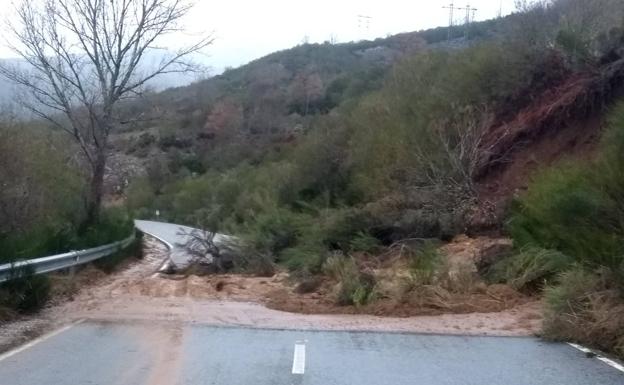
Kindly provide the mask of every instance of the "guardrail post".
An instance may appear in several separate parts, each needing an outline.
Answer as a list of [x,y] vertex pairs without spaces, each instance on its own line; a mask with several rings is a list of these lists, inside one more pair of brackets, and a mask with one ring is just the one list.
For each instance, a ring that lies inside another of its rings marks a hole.
[[80,254],[78,251],[74,251],[74,261],[76,264],[69,267],[69,276],[72,280],[75,277],[77,269],[77,265],[80,259]]

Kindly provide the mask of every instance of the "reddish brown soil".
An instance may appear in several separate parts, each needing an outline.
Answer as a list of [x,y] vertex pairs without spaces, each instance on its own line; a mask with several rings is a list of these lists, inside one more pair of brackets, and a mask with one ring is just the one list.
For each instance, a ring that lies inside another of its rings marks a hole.
[[[428,292],[421,296],[417,293],[404,300],[399,300],[391,298],[381,298],[368,305],[359,307],[353,306],[337,306],[332,299],[331,291],[331,285],[327,284],[318,291],[310,294],[295,294],[292,289],[285,288],[269,293],[265,303],[271,309],[304,314],[365,314],[399,318],[419,316],[430,316],[448,314],[495,313],[525,305],[535,300],[522,295],[505,285],[495,285],[483,288],[479,291],[471,293],[450,293],[441,290],[433,295]],[[435,291],[440,289],[433,287],[429,289]]]
[[504,164],[492,169],[479,180],[479,194],[482,201],[489,202],[497,206],[526,189],[532,177],[536,171],[544,169],[564,159],[592,159],[602,127],[602,119],[597,116],[567,125],[563,129],[548,131],[533,139],[516,143],[516,147],[509,154]]
[[[338,288],[337,283],[326,279],[320,283],[318,288],[307,294],[298,294],[294,286],[288,285],[268,293],[262,301],[271,309],[308,314],[367,314],[398,317],[409,317],[427,315],[480,313],[494,313],[525,305],[535,300],[505,285],[487,285],[479,278],[477,266],[482,259],[489,259],[512,247],[509,239],[499,238],[459,236],[450,243],[441,248],[440,252],[446,257],[446,267],[438,273],[442,280],[439,284],[405,289],[401,282],[409,273],[406,260],[398,255],[385,256],[383,263],[374,263],[367,261],[368,270],[377,277],[376,298],[371,304],[364,306],[338,306],[335,302],[335,294]],[[445,279],[454,281],[450,284],[446,283]]]
[[624,81],[624,60],[618,60],[595,70],[571,75],[566,79],[532,98],[534,102],[519,110],[512,118],[494,125],[485,137],[481,146],[482,156],[477,177],[480,206],[479,212],[475,213],[473,227],[477,228],[497,225],[508,202],[517,194],[526,189],[534,172],[566,158],[590,158],[594,155],[597,141],[600,136],[603,124],[602,118],[605,109],[621,94]]

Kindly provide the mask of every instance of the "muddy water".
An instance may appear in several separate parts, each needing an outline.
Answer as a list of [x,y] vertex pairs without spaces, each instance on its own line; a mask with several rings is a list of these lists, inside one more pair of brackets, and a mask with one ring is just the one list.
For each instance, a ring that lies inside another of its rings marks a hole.
[[436,316],[421,316],[406,318],[380,317],[369,315],[310,315],[290,313],[268,309],[263,304],[271,292],[288,289],[287,279],[283,274],[270,278],[262,278],[231,275],[216,277],[180,277],[173,279],[155,274],[166,256],[166,248],[156,241],[147,239],[144,259],[111,276],[99,277],[85,287],[70,301],[49,308],[36,317],[31,317],[27,322],[37,325],[35,331],[23,326],[25,322],[3,325],[0,335],[0,347],[7,347],[60,325],[79,319],[114,321],[144,321],[168,324],[165,331],[158,329],[143,338],[157,361],[162,361],[162,369],[152,374],[156,382],[161,371],[178,370],[178,363],[167,358],[167,352],[179,345],[179,341],[184,338],[181,327],[171,330],[170,325],[192,323],[263,328],[374,331],[389,331],[446,334],[512,336],[534,335],[541,327],[540,304],[533,302],[498,313],[451,314]]
[[379,317],[367,315],[309,315],[289,313],[268,309],[262,303],[270,293],[287,287],[287,276],[279,275],[272,278],[264,278],[229,275],[217,277],[186,277],[170,278],[154,274],[166,254],[166,249],[155,240],[147,240],[146,245],[146,258],[142,261],[92,287],[84,289],[74,301],[50,310],[55,317],[70,319],[86,318],[108,320],[142,320],[188,322],[218,325],[241,325],[252,327],[274,328],[389,331],[514,336],[535,334],[540,328],[539,303],[534,302],[498,313],[478,313],[458,315],[425,316],[406,318]]

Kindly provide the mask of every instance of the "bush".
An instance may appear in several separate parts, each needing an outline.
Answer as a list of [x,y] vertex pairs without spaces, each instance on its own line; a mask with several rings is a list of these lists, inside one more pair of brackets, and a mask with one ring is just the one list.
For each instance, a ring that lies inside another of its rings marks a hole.
[[624,207],[622,200],[624,191],[624,105],[620,105],[610,116],[609,125],[600,148],[600,157],[588,165],[583,166],[573,163],[567,163],[541,173],[535,178],[528,191],[513,205],[508,228],[517,247],[522,248],[531,246],[559,251],[573,258],[580,263],[595,268],[605,266],[616,269],[623,263],[624,247]]
[[353,242],[361,242],[355,246],[367,247],[361,241],[367,242],[370,247],[375,241],[369,234],[374,225],[375,220],[369,213],[364,210],[356,208],[346,208],[342,209],[326,210],[322,211],[319,218],[322,241],[327,248],[334,250],[340,250],[344,252],[350,252],[354,245]]
[[[0,245],[5,246],[0,249],[0,257],[4,257],[6,262],[41,257],[76,250],[95,247],[125,239],[130,235],[134,228],[133,223],[123,209],[103,210],[100,223],[85,230],[82,234],[69,225],[63,227],[43,229],[26,234],[22,234],[0,240]],[[14,270],[10,279],[0,285],[0,307],[3,313],[30,313],[38,310],[45,305],[49,297],[51,286],[49,279],[44,275],[34,275],[31,268],[25,267]],[[94,264],[100,269],[108,273],[112,272],[121,262],[129,257],[141,257],[142,242],[138,238],[131,246],[112,255],[98,260]]]
[[136,213],[142,215],[137,215],[137,218],[147,219],[151,217],[152,213],[154,212],[153,208],[155,203],[156,195],[148,178],[143,178],[139,179],[134,179],[126,190],[128,208]]
[[297,276],[302,277],[319,274],[328,254],[333,250],[340,250],[345,252],[356,251],[372,251],[378,246],[378,241],[368,234],[370,219],[363,211],[355,209],[333,209],[317,210],[312,206],[307,206],[309,213],[295,212],[291,209],[283,207],[268,209],[247,222],[241,229],[245,244],[257,253],[273,257],[274,261],[285,266]]
[[281,257],[289,271],[296,276],[304,278],[321,273],[323,264],[327,258],[328,250],[318,243],[304,244],[284,250]]
[[50,291],[50,282],[47,277],[33,274],[32,268],[26,267],[14,269],[9,280],[0,285],[0,306],[7,307],[25,313],[31,313],[42,308],[48,299]]
[[64,252],[70,250],[71,246],[76,243],[76,232],[70,224],[54,226],[50,225],[43,228],[33,228],[27,233],[21,232],[17,232],[0,239],[0,261],[6,263],[19,260],[35,258]]
[[512,52],[503,44],[489,42],[476,45],[461,51],[430,51],[406,58],[394,66],[382,90],[365,98],[352,115],[353,137],[351,143],[354,182],[365,196],[374,198],[410,188],[439,187],[443,189],[461,190],[461,194],[453,194],[457,201],[447,202],[453,207],[461,205],[464,197],[474,195],[473,179],[478,160],[478,147],[485,130],[491,122],[491,117],[482,111],[497,110],[518,90],[529,87],[533,73],[539,68],[539,63],[521,50]]
[[512,216],[508,227],[517,247],[534,246],[558,250],[579,260],[591,264],[612,266],[618,262],[612,259],[623,250],[624,242],[620,235],[623,230],[618,223],[620,214],[615,203],[609,198],[601,187],[606,181],[596,180],[596,175],[583,167],[563,166],[545,172],[537,177],[527,193],[512,207]]
[[292,161],[294,169],[281,191],[282,203],[295,205],[302,200],[307,205],[313,204],[319,207],[333,207],[354,200],[349,191],[349,177],[348,154],[345,150],[348,138],[344,121],[330,117],[316,120],[313,128],[299,141],[295,150],[288,154]]
[[134,231],[134,222],[125,208],[111,208],[102,211],[98,223],[79,233],[75,243],[72,247],[76,249],[89,248],[95,247],[125,239]]
[[321,278],[317,276],[312,276],[314,277],[309,277],[302,279],[295,289],[295,293],[302,294],[312,293],[318,290],[322,286],[323,282]]
[[620,288],[615,286],[614,272],[607,269],[601,269],[593,272],[578,267],[561,274],[558,280],[559,284],[545,289],[545,316],[543,330],[544,336],[551,339],[573,341],[585,344],[605,351],[614,352],[624,358],[624,306],[623,293]]
[[281,252],[294,246],[303,232],[309,218],[304,215],[298,215],[286,209],[274,209],[274,210],[258,215],[254,220],[245,230],[245,241],[254,249],[262,253],[273,255],[276,261],[282,261]]
[[543,280],[550,284],[545,291],[546,304],[544,327],[544,335],[552,339],[576,341],[624,356],[624,247],[624,155],[624,105],[619,105],[612,113],[596,159],[584,165],[569,162],[538,175],[527,192],[513,204],[508,228],[520,253],[497,266],[499,276],[505,278],[517,287],[533,286]]
[[359,252],[374,253],[380,249],[380,243],[378,239],[364,232],[358,232],[355,236],[349,243],[351,251]]
[[507,283],[517,290],[526,289],[542,289],[558,276],[561,272],[566,270],[574,263],[574,259],[558,251],[531,247],[527,247],[519,252],[500,261],[494,265],[488,273],[489,279],[496,282],[503,282]]
[[375,278],[373,274],[361,271],[352,257],[346,257],[341,254],[336,254],[327,259],[323,267],[323,272],[334,280],[338,282],[338,286],[336,296],[336,303],[341,306],[354,305],[359,307],[367,304],[374,299],[376,282]]
[[86,249],[103,245],[127,238],[132,232],[135,224],[123,208],[103,210],[99,223],[81,231],[78,230],[76,225],[72,223],[62,223],[40,228],[33,228],[28,232],[18,232],[0,239],[0,261],[10,262],[47,256],[66,252],[72,250]]
[[117,252],[112,255],[97,260],[93,263],[96,267],[108,274],[112,273],[122,262],[130,258],[143,259],[143,234],[137,231],[135,240],[126,248]]
[[275,275],[276,267],[271,255],[257,253],[255,250],[247,249],[245,250],[241,250],[236,253],[233,259],[234,269],[241,272],[261,277],[271,277]]
[[412,280],[416,285],[431,285],[435,283],[438,271],[442,263],[442,258],[440,254],[436,243],[432,242],[426,242],[421,249],[408,249],[409,269]]

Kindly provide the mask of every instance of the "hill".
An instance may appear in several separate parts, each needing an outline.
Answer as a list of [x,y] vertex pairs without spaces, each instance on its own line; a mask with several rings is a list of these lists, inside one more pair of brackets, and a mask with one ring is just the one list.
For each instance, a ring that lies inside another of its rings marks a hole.
[[[119,156],[143,159],[144,178],[134,178],[126,192],[130,207],[148,218],[157,209],[169,220],[239,234],[250,248],[241,266],[263,272],[273,263],[284,266],[303,281],[323,273],[339,283],[338,302],[360,306],[374,300],[381,278],[369,269],[370,255],[390,255],[397,244],[405,246],[422,239],[450,240],[462,233],[507,235],[514,238],[514,249],[478,263],[479,277],[527,291],[546,290],[552,301],[546,329],[556,338],[562,337],[558,325],[567,323],[565,301],[580,301],[574,311],[583,312],[583,329],[598,331],[598,305],[615,310],[621,251],[618,168],[613,149],[601,139],[605,130],[616,136],[622,123],[605,118],[622,96],[624,9],[614,0],[562,0],[531,6],[506,18],[472,26],[450,42],[444,42],[445,29],[407,34],[367,43],[304,45],[268,56],[212,79],[152,96],[144,107],[146,121],[130,124],[114,145]],[[405,294],[428,299],[427,287],[439,285],[446,291],[461,290],[437,281],[443,276],[434,253],[417,248],[409,261],[412,280]],[[567,328],[565,337],[588,341],[605,349],[617,349],[605,339],[574,334],[581,329]],[[581,301],[583,284],[607,294],[599,304]],[[585,172],[587,166],[609,170],[610,179],[596,179]],[[561,161],[573,164],[573,172],[561,171]],[[613,341],[623,338],[612,324]],[[609,218],[609,224],[600,221],[597,212]],[[581,226],[574,212],[587,219]]]
[[[392,66],[402,59],[427,50],[456,50],[497,34],[505,24],[504,20],[493,20],[471,25],[469,29],[453,28],[453,40],[448,42],[448,28],[443,28],[402,34],[374,40],[340,44],[306,44],[272,54],[235,69],[226,70],[224,74],[189,85],[146,96],[141,102],[127,106],[126,115],[133,118],[139,110],[140,119],[128,119],[113,144],[120,167],[113,168],[145,173],[151,163],[184,163],[187,171],[203,173],[207,169],[223,170],[244,162],[259,163],[265,157],[287,145],[309,129],[317,118],[329,115],[340,107],[353,105],[364,96],[380,89]],[[126,171],[110,177],[109,192],[121,191],[123,182],[128,176]]]

